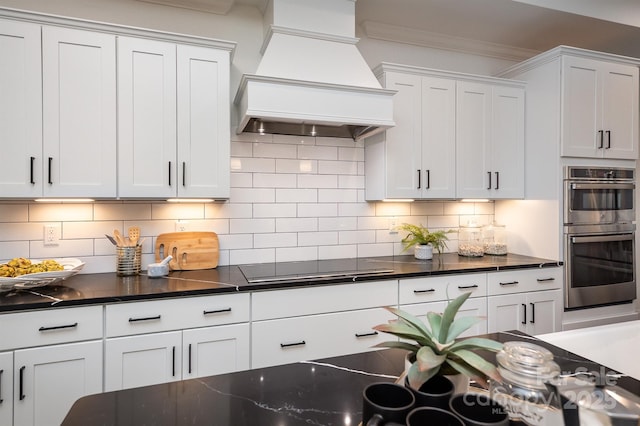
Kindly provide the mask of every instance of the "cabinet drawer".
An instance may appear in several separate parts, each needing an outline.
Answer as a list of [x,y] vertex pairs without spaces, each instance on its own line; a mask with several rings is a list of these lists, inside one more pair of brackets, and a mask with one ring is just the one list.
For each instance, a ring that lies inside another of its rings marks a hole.
[[473,273],[475,274],[448,275],[435,277],[417,278],[400,280],[399,287],[399,304],[405,304],[422,303],[436,301],[443,301],[456,298],[461,294],[467,292],[471,292],[471,297],[484,297],[487,293],[487,278],[485,273]]
[[396,317],[381,308],[363,310],[263,321],[253,322],[252,327],[252,368],[257,368],[294,362],[361,352],[372,350],[372,346],[383,341],[397,340],[394,336],[383,333],[375,332],[372,328],[376,325],[387,322]]
[[488,274],[488,295],[496,295],[534,291],[556,289],[561,289],[563,286],[563,267],[550,267],[548,268],[541,268],[491,273]]
[[374,281],[327,286],[310,287],[294,289],[257,292],[252,295],[252,320],[260,320],[353,310],[384,306],[396,306],[398,302],[397,289],[397,279],[387,281]]
[[223,295],[170,299],[107,305],[106,310],[106,336],[109,337],[166,331],[249,321],[249,294],[233,294],[229,295]]
[[0,315],[0,350],[31,347],[102,338],[103,322],[103,306],[56,309],[6,314]]

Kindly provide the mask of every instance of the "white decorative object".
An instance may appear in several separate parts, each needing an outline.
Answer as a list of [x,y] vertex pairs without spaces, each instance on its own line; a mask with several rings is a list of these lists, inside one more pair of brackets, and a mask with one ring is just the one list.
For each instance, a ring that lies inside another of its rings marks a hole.
[[433,255],[433,248],[432,244],[420,245],[422,244],[418,244],[414,246],[414,254],[415,258],[425,260],[432,259]]

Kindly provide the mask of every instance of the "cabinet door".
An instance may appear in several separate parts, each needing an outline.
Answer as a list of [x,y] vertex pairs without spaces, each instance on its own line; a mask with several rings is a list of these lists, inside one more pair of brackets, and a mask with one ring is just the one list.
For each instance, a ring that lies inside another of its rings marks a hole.
[[181,380],[182,331],[171,332],[106,339],[105,344],[105,391],[124,389]]
[[96,32],[45,26],[42,30],[43,103],[43,159],[44,195],[56,197],[116,197],[116,75],[115,36]]
[[178,166],[176,159],[176,44],[157,41],[124,37],[118,37],[118,195],[122,197],[176,197]]
[[467,82],[457,82],[457,121],[456,126],[457,152],[456,183],[457,189],[456,193],[458,198],[489,198],[493,184],[493,176],[490,161],[491,137],[491,109],[492,99],[491,86],[486,84]]
[[529,312],[527,319],[528,323],[526,332],[532,335],[536,335],[560,331],[562,326],[562,319],[563,305],[562,290],[547,291],[528,293],[527,297],[527,301]]
[[390,73],[387,77],[386,88],[399,91],[394,95],[394,115],[395,127],[386,130],[386,148],[383,154],[386,158],[386,172],[385,179],[387,188],[386,193],[386,198],[408,198],[412,199],[419,198],[421,194],[419,182],[422,171],[421,110],[421,76]]
[[80,397],[102,391],[102,341],[86,342],[21,350],[15,351],[14,410],[14,425],[45,425],[60,424],[75,401]]
[[13,352],[6,352],[4,353],[0,353],[0,424],[5,425],[11,425],[13,417]]
[[2,167],[0,167],[0,192],[3,197],[42,197],[42,100],[41,75],[41,33],[40,26],[35,24],[9,21],[0,19],[0,94],[0,141],[2,141]]
[[183,363],[182,370],[184,379],[227,373],[249,369],[250,365],[249,323],[234,325],[202,328],[183,331]]
[[492,184],[491,199],[505,199],[524,198],[524,94],[524,89],[510,87],[494,86],[492,90],[491,169],[493,175]]
[[177,45],[177,106],[178,180],[177,185],[179,197],[205,197],[228,198],[230,182],[230,162],[229,72],[230,68],[228,52],[200,47]]
[[562,100],[563,104],[562,115],[562,155],[580,157],[602,157],[602,142],[600,138],[599,130],[602,130],[598,121],[600,113],[600,106],[598,102],[598,61],[574,57],[564,57],[562,69],[563,87]]
[[526,294],[509,294],[505,295],[488,297],[488,333],[513,330],[525,331],[526,325],[527,305]]
[[639,105],[638,68],[633,66],[606,63],[601,72],[601,88],[602,128],[605,132],[604,139],[604,156],[608,158],[631,159],[636,160],[638,156],[638,123]]
[[452,80],[432,77],[422,77],[422,102],[421,115],[422,127],[421,132],[422,160],[421,181],[419,185],[421,189],[420,198],[426,199],[433,198],[455,198],[456,158],[456,136],[455,132],[456,102],[456,82]]

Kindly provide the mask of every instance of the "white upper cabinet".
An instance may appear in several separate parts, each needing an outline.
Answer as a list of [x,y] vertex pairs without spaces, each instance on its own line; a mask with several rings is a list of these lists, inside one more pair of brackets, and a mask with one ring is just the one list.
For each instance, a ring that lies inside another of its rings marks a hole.
[[636,66],[573,56],[565,56],[562,60],[562,100],[563,104],[562,115],[563,124],[562,145],[562,155],[572,157],[636,159],[638,155],[638,110],[639,102],[638,67]]
[[175,197],[177,182],[176,105],[176,44],[158,41],[125,37],[118,37],[118,164],[119,184],[118,193],[120,197]]
[[368,139],[365,145],[366,155],[365,163],[366,187],[366,198],[371,200],[388,199],[414,199],[455,198],[455,80],[450,79],[394,72],[387,72],[384,77],[385,88],[398,91],[394,96],[394,119],[396,126],[388,130],[382,135]]
[[494,84],[462,81],[458,82],[457,95],[457,165],[456,194],[458,198],[516,199],[524,197],[524,88],[498,85]]
[[125,198],[212,197],[225,198],[229,197],[229,154],[230,134],[229,111],[229,52],[208,48],[126,37],[118,37],[118,106],[119,128],[118,136],[119,196]]
[[34,24],[0,19],[0,94],[0,139],[2,147],[3,164],[0,168],[0,193],[4,197],[37,197],[42,195],[42,100],[41,77],[41,26]]
[[524,198],[524,85],[519,82],[390,64],[383,64],[375,70],[385,88],[398,91],[394,96],[394,119],[396,126],[365,141],[365,199],[370,200],[393,199]]
[[91,31],[43,26],[42,31],[43,125],[43,195],[50,197],[85,197],[112,198],[116,196],[116,81],[115,36]]

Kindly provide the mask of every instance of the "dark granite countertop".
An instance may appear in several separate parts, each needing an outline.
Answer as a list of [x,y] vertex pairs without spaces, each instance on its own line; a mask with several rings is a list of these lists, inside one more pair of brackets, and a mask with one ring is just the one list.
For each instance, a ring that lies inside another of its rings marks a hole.
[[[454,253],[445,253],[427,261],[416,259],[412,256],[395,256],[311,261],[271,263],[233,266],[220,266],[214,269],[194,271],[172,271],[168,277],[158,278],[148,278],[144,272],[137,276],[119,278],[115,273],[79,274],[57,284],[28,290],[0,293],[0,312],[118,302],[171,297],[178,297],[248,291],[254,291],[315,285],[344,283],[359,281],[401,278],[447,274],[496,271],[557,266],[562,263],[556,261],[514,254],[502,256],[462,257]],[[259,270],[258,274],[286,275],[293,278],[282,281],[249,283],[242,269],[249,270]],[[296,278],[292,275],[310,270],[312,274],[336,270],[354,272],[340,277],[308,278]],[[384,272],[370,273],[375,270]]]
[[[77,400],[63,422],[63,426],[88,425],[168,425],[247,426],[342,425],[356,426],[361,421],[362,391],[369,383],[381,381],[395,381],[403,369],[404,351],[390,349],[313,361],[307,361],[272,367],[87,396]],[[502,342],[515,340],[530,341],[551,350],[564,375],[579,371],[610,372],[607,368],[520,332],[503,332],[487,335]],[[627,377],[621,377],[617,384],[640,396],[640,381]]]

